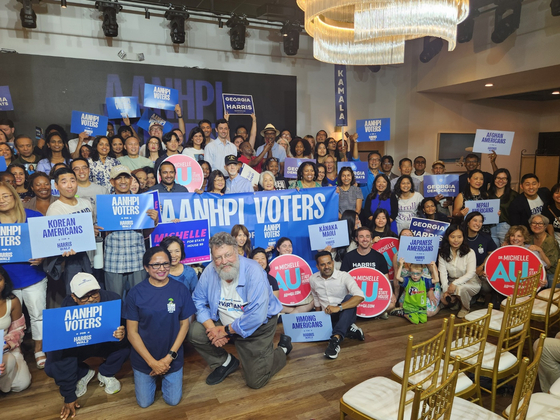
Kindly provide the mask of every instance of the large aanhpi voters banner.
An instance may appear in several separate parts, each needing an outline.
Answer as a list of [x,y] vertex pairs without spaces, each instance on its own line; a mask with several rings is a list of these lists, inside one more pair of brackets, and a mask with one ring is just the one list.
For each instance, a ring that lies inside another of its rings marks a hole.
[[309,283],[309,279],[312,274],[309,264],[299,256],[292,254],[286,254],[277,257],[270,262],[270,269],[269,274],[277,279],[279,290],[279,299],[281,303],[287,306],[296,306],[302,304],[311,293],[311,287]]
[[92,136],[106,135],[108,121],[108,117],[79,111],[72,111],[71,124],[71,133],[79,134],[80,133],[85,132]]
[[114,231],[144,229],[154,228],[154,220],[148,216],[147,211],[154,209],[154,196],[150,194],[113,194],[111,195],[98,195],[96,200],[97,216],[97,224],[105,231]]
[[510,155],[515,132],[503,131],[498,131],[478,129],[476,133],[475,140],[473,146],[473,152],[478,153],[490,153],[494,152],[499,155]]
[[315,312],[288,314],[282,314],[282,320],[285,334],[291,337],[292,342],[305,342],[324,341],[329,340],[332,334],[332,326],[331,317],[323,311]]
[[43,310],[43,351],[47,352],[118,340],[112,336],[120,325],[121,317],[121,300],[116,300],[94,304],[82,305]]
[[377,316],[385,312],[390,305],[392,293],[392,287],[390,282],[385,275],[378,270],[370,267],[361,267],[352,269],[349,273],[354,279],[363,292],[365,297],[364,301],[359,304],[357,308],[357,315],[361,317],[368,318]]
[[[520,271],[522,277],[527,277],[536,274],[543,263],[534,253],[526,248],[518,246],[504,246],[492,252],[485,263],[485,272],[490,285],[499,293],[506,296],[512,296],[517,276]],[[546,272],[543,266],[541,277],[542,282],[546,279]]]
[[152,108],[168,110],[174,110],[176,105],[180,102],[178,98],[179,94],[177,89],[154,85],[145,83],[144,88],[144,106]]
[[184,264],[191,264],[211,261],[209,242],[210,237],[208,220],[196,220],[173,223],[162,223],[158,225],[150,235],[151,246],[157,246],[165,237],[172,236],[177,236],[182,240],[185,248],[185,258],[180,262]]
[[334,187],[317,188],[296,190],[282,190],[271,192],[264,192],[229,194],[223,196],[207,193],[200,194],[192,193],[165,193],[160,195],[162,214],[162,221],[166,223],[176,219],[183,221],[192,220],[208,219],[212,234],[223,231],[230,232],[235,224],[245,225],[252,236],[257,225],[264,225],[263,230],[276,230],[276,225],[281,225],[280,229],[292,240],[294,252],[310,263],[314,267],[313,253],[310,248],[307,225],[338,221],[338,196]]
[[252,95],[232,94],[222,93],[222,96],[224,108],[224,113],[227,113],[231,115],[250,115],[254,113],[254,108]]
[[26,262],[32,258],[29,234],[28,224],[23,223],[21,224],[0,224],[0,263]]

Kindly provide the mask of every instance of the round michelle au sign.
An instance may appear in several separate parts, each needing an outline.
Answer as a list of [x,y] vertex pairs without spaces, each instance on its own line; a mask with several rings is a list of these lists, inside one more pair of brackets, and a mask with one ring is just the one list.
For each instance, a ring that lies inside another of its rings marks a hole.
[[[163,162],[170,162],[174,165],[176,170],[175,181],[176,183],[181,185],[188,189],[188,191],[192,192],[196,189],[200,189],[203,184],[204,178],[203,170],[198,162],[192,157],[180,154],[176,154],[168,157]],[[158,173],[158,182],[161,182],[161,177]]]
[[353,268],[349,273],[355,280],[365,295],[365,299],[357,308],[357,315],[366,318],[371,318],[379,315],[385,312],[389,306],[391,301],[392,291],[391,283],[384,274],[377,270],[369,267]]
[[296,306],[304,302],[311,292],[311,287],[309,283],[309,279],[312,275],[312,271],[308,263],[299,256],[291,254],[285,254],[277,257],[270,262],[270,269],[269,274],[277,279],[279,290],[279,299],[282,304],[288,306]]

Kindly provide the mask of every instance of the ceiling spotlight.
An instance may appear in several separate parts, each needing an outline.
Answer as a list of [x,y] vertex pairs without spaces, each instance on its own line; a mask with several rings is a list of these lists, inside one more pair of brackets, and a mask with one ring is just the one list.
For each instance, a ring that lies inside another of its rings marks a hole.
[[145,19],[150,19],[151,15],[150,11],[148,11],[150,10],[146,8],[145,11]]
[[172,8],[165,12],[165,18],[170,21],[170,33],[171,39],[174,44],[181,44],[185,42],[185,20],[189,18],[189,13],[181,9],[176,8]]
[[299,47],[299,37],[301,30],[301,25],[297,21],[293,23],[287,22],[283,26],[280,31],[283,36],[284,51],[286,55],[292,56],[297,54]]
[[372,66],[367,66],[372,73],[376,73],[380,71],[381,70],[381,66],[379,65],[370,65]]
[[519,28],[521,14],[522,0],[514,0],[500,3],[496,9],[495,14],[495,24],[494,31],[491,36],[492,41],[495,43],[502,43]]
[[495,85],[492,83],[489,83],[485,84],[485,87],[492,87]]
[[441,38],[425,37],[424,40],[424,48],[419,57],[421,62],[426,63],[432,59],[442,50],[443,46],[443,41]]
[[243,50],[245,46],[246,28],[249,23],[245,15],[241,16],[241,17],[234,14],[226,21],[226,26],[231,29],[229,30],[231,46],[233,50]]
[[27,28],[36,28],[37,26],[36,22],[37,16],[33,9],[31,0],[19,0],[23,6],[20,12],[20,16],[22,27]]
[[551,12],[552,16],[560,16],[560,0],[552,0],[550,4]]
[[560,91],[554,91],[553,90],[552,95],[560,95]]
[[122,6],[115,2],[110,2],[98,1],[96,3],[96,7],[99,11],[103,13],[103,22],[102,27],[105,37],[118,37],[118,31],[117,14],[122,10]]
[[61,0],[61,8],[67,8],[67,0]]

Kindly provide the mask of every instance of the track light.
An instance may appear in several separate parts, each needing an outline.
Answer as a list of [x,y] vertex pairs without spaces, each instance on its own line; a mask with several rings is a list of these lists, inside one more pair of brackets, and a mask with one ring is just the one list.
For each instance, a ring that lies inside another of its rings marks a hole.
[[65,8],[63,9],[67,8],[67,0],[61,0],[61,8]]
[[283,36],[284,51],[286,55],[291,56],[296,55],[299,48],[299,35],[301,31],[301,27],[299,22],[291,23],[288,20],[283,26],[280,31]]
[[96,3],[96,7],[99,11],[103,13],[103,22],[102,27],[105,37],[118,37],[118,31],[117,14],[123,9],[118,3],[97,1]]
[[506,2],[500,3],[496,9],[495,14],[495,22],[494,31],[491,36],[492,41],[495,43],[502,43],[519,28],[521,16],[522,0],[515,0]]
[[560,16],[560,0],[552,0],[550,4],[551,12],[552,16]]
[[231,46],[233,50],[243,50],[245,46],[246,28],[249,23],[244,14],[242,17],[233,14],[226,23],[226,26],[231,29],[229,30]]
[[189,13],[183,10],[175,8],[171,8],[165,12],[165,18],[170,21],[170,33],[171,39],[174,44],[181,44],[185,42],[185,20],[189,18]]
[[31,29],[37,27],[36,21],[37,17],[33,9],[31,0],[19,0],[23,6],[20,12],[20,16],[22,27]]
[[424,47],[419,57],[420,61],[424,63],[428,62],[436,56],[442,50],[443,46],[443,40],[440,38],[424,37]]
[[150,11],[148,11],[150,10],[146,8],[145,11],[145,19],[150,19],[151,15]]
[[373,73],[376,73],[380,71],[381,70],[381,66],[379,65],[370,65],[372,66],[367,66],[369,70]]

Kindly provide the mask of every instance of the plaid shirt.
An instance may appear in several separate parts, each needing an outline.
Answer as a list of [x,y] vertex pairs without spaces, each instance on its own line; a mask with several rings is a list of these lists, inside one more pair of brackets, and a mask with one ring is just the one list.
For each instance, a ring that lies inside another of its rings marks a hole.
[[143,234],[141,230],[128,230],[126,231],[115,231],[110,233],[105,239],[104,270],[113,273],[127,273],[139,271],[143,269],[142,260],[145,250]]

